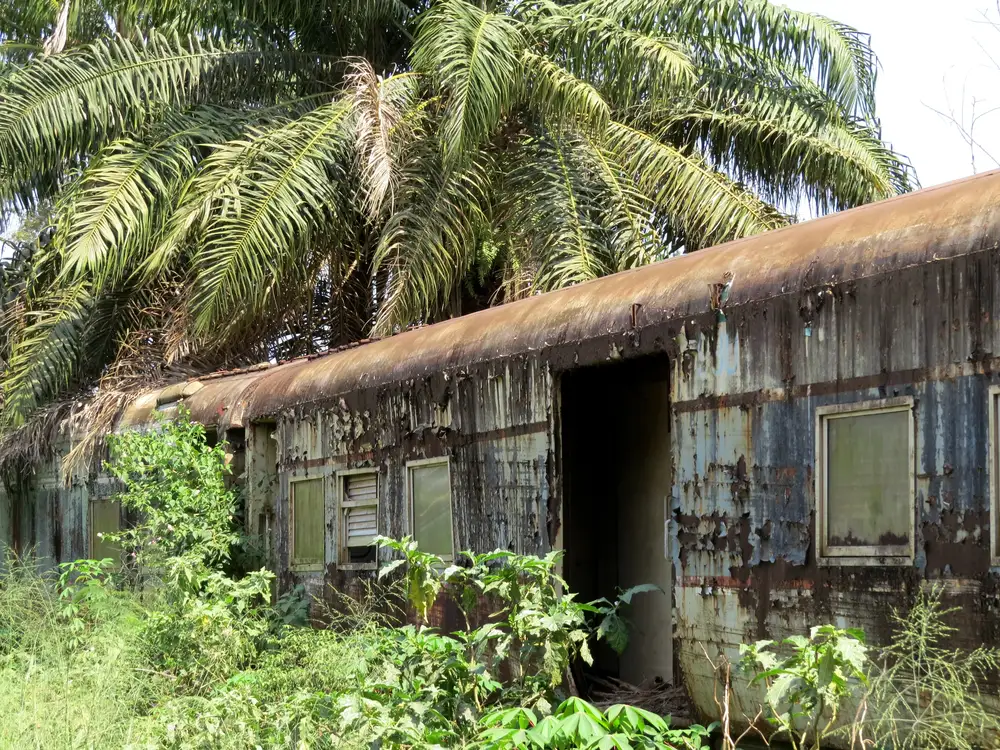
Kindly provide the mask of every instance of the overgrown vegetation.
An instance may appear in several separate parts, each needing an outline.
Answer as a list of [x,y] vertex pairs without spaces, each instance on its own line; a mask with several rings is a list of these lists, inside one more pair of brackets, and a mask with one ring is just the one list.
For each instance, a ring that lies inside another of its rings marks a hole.
[[[982,686],[996,684],[1000,674],[1000,650],[980,646],[971,650],[947,648],[947,639],[957,632],[945,619],[960,610],[943,606],[941,587],[919,592],[913,605],[905,613],[894,611],[894,633],[887,646],[876,648],[866,645],[863,631],[825,626],[812,627],[809,636],[793,636],[780,643],[762,641],[742,647],[742,661],[735,669],[724,657],[713,663],[722,684],[722,701],[717,686],[716,699],[723,719],[721,729],[723,750],[735,750],[741,739],[753,733],[766,740],[782,740],[797,750],[819,750],[835,746],[861,750],[866,748],[971,750],[994,746],[1000,738],[1000,714]],[[764,692],[755,715],[733,716],[731,696],[734,682],[744,678],[748,687],[763,686]],[[751,726],[733,739],[732,726]]]
[[[202,427],[183,420],[114,438],[111,470],[126,486],[119,500],[140,521],[116,536],[123,560],[78,560],[42,573],[28,560],[8,559],[0,570],[0,746],[14,748],[379,748],[474,748],[478,750],[639,749],[697,750],[708,746],[714,727],[680,727],[635,705],[599,707],[574,695],[570,667],[575,659],[589,661],[591,644],[601,639],[618,652],[627,646],[627,607],[650,586],[621,592],[615,601],[577,602],[557,573],[558,553],[541,558],[503,551],[461,555],[455,565],[420,550],[412,540],[379,539],[391,560],[360,598],[335,593],[336,607],[313,602],[299,585],[270,605],[271,575],[265,571],[237,571],[232,550],[238,539],[233,519],[237,499],[225,484],[225,448],[207,446]],[[921,594],[907,614],[896,614],[897,634],[884,649],[866,645],[862,632],[818,625],[807,635],[748,645],[738,666],[721,657],[715,663],[722,690],[717,694],[722,748],[732,750],[750,733],[810,750],[832,747],[913,749],[982,747],[1000,732],[1000,719],[979,690],[984,681],[996,679],[1000,655],[992,649],[953,650],[939,590]],[[429,626],[444,596],[452,600],[465,627],[449,634]],[[743,696],[760,695],[751,716],[733,696],[737,687]],[[326,627],[304,627],[310,617]]]
[[[125,562],[82,560],[63,565],[59,574],[42,574],[25,561],[8,560],[0,584],[0,737],[8,747],[307,748],[523,747],[554,748],[573,747],[698,748],[707,730],[671,728],[666,720],[628,706],[599,710],[569,693],[569,666],[576,657],[589,661],[589,642],[602,637],[622,648],[622,601],[578,604],[556,573],[557,553],[541,558],[502,551],[463,555],[464,565],[446,566],[441,559],[420,551],[411,539],[380,541],[399,558],[385,567],[368,595],[313,614],[329,624],[325,629],[304,628],[307,600],[300,588],[269,606],[271,575],[265,571],[234,572],[232,565],[234,494],[226,488],[224,447],[207,447],[202,427],[184,420],[114,438],[109,469],[126,485],[120,502],[142,521],[115,536]],[[429,612],[442,595],[450,596],[465,616],[466,628],[448,635],[428,626]],[[403,607],[408,603],[416,613],[416,624],[403,624]]]
[[948,648],[947,641],[958,630],[947,624],[946,617],[960,612],[959,608],[946,608],[941,601],[940,588],[920,596],[906,615],[895,611],[896,636],[877,661],[867,700],[879,709],[872,716],[870,733],[895,750],[917,750],[921,748],[953,748],[957,750],[972,750],[989,737],[1000,742],[1000,715],[984,694],[984,685],[996,685],[1000,670],[1000,650],[980,646],[971,650]]

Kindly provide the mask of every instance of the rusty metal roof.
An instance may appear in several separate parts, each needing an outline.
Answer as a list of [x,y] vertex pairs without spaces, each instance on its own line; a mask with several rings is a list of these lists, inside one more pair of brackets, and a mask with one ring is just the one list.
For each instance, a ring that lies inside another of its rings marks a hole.
[[181,403],[190,411],[192,419],[207,425],[216,425],[221,429],[245,426],[248,397],[253,393],[251,386],[268,370],[259,366],[234,375],[197,379],[173,384],[142,394],[127,408],[119,422],[119,428],[144,424],[151,421],[153,413],[157,411],[173,412]]
[[1000,174],[998,170],[668,260],[403,333],[359,347],[219,380],[185,401],[194,413],[227,407],[238,420],[261,418],[297,405],[326,400],[350,391],[402,381],[449,369],[568,344],[580,343],[632,329],[633,305],[639,305],[636,322],[639,329],[703,313],[710,309],[709,285],[720,282],[727,270],[735,275],[727,308],[785,294],[897,271],[906,267],[998,247],[1000,240]]

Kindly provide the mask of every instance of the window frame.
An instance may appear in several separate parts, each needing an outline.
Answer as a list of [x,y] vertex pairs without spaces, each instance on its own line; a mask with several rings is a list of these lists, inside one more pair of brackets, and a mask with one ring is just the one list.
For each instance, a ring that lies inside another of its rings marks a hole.
[[988,388],[988,426],[989,430],[988,441],[989,458],[987,465],[990,499],[990,543],[991,567],[1000,566],[1000,436],[997,431],[1000,427],[1000,385],[993,385]]
[[414,500],[412,482],[413,474],[412,469],[439,464],[445,464],[448,476],[449,513],[452,551],[449,555],[440,555],[443,561],[452,562],[456,557],[455,524],[450,465],[450,457],[446,456],[418,459],[409,461],[405,463],[406,479],[406,496],[409,533],[416,542],[415,529]]
[[[323,572],[328,555],[327,512],[327,501],[329,494],[329,471],[321,470],[288,477],[288,552],[289,568],[294,572]],[[316,561],[296,562],[294,557],[295,549],[295,516],[294,485],[300,482],[320,480],[321,482],[323,500],[322,525],[323,530],[322,559]]]
[[[338,568],[344,570],[373,570],[378,568],[379,560],[379,547],[375,544],[375,562],[354,563],[350,562],[347,544],[347,518],[345,513],[345,481],[347,477],[366,474],[370,474],[375,477],[376,487],[376,499],[374,505],[376,512],[376,535],[380,534],[379,527],[379,513],[382,496],[382,489],[381,476],[378,467],[362,467],[351,469],[346,469],[336,472],[337,492],[337,536],[336,543]],[[346,507],[370,507],[372,503],[365,503]]]
[[[99,503],[118,504],[118,529],[115,533],[121,532],[122,528],[121,519],[122,508],[121,501],[112,496],[108,497],[93,497],[89,498],[87,508],[87,550],[86,554],[89,559],[97,559],[95,556],[96,552],[94,522],[95,515],[94,510],[94,505]],[[120,558],[117,563],[121,564]],[[119,550],[119,557],[121,554],[121,550]]]
[[[818,564],[827,566],[864,565],[911,565],[914,559],[917,522],[916,513],[916,433],[913,396],[904,396],[817,407],[815,411],[815,512],[816,555]],[[830,547],[827,543],[827,502],[829,457],[828,450],[827,427],[830,421],[839,418],[906,411],[908,430],[909,505],[910,511],[909,540],[906,545],[875,545]]]

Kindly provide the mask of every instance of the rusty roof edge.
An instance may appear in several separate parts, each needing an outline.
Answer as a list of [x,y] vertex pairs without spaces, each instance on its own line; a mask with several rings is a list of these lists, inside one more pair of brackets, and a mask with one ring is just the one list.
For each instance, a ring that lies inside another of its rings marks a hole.
[[[1000,196],[1000,169],[986,173],[740,240],[534,297],[449,320],[379,341],[383,361],[388,347],[399,346],[391,362],[359,371],[355,380],[336,382],[331,361],[349,365],[351,359],[325,355],[304,365],[315,372],[312,385],[322,390],[314,394],[291,392],[285,366],[271,369],[254,392],[271,392],[271,398],[253,399],[248,418],[274,417],[282,410],[330,401],[355,389],[377,387],[460,366],[481,364],[564,343],[572,324],[556,322],[548,332],[535,331],[548,339],[531,341],[532,330],[526,328],[527,345],[510,347],[454,346],[445,351],[432,337],[476,333],[476,320],[493,325],[480,326],[483,334],[534,307],[549,313],[541,299],[571,301],[604,284],[612,294],[623,281],[636,276],[665,276],[664,269],[678,266],[676,277],[697,277],[703,266],[721,266],[718,261],[737,264],[753,263],[744,249],[788,246],[789,237],[802,239],[779,281],[790,282],[787,288],[760,282],[750,297],[731,299],[728,308],[866,278],[875,278],[926,263],[953,258],[984,250],[991,231],[999,225],[996,204],[976,203],[974,182],[985,181]],[[656,320],[642,326],[662,325],[710,310],[708,291],[698,298],[698,309],[691,308],[691,296],[662,309]],[[970,241],[929,248],[921,244],[928,223],[943,233],[950,225],[944,219],[956,216]],[[826,254],[847,248],[855,248],[855,255],[866,259],[864,264],[854,257],[854,274],[833,260],[830,267],[840,272],[813,280],[804,279]],[[927,222],[894,223],[895,216],[915,213],[914,220],[938,205],[931,200],[941,193],[949,193],[949,200],[960,208],[973,195],[973,210],[938,212]],[[587,331],[587,335],[572,340],[581,343],[627,330],[624,314],[621,318],[605,317]],[[861,233],[850,233],[860,216],[866,219],[861,224],[885,217],[880,224]],[[896,242],[891,235],[907,235],[908,244]],[[983,228],[969,236],[968,227],[978,224]],[[984,210],[992,210],[991,221],[984,221]],[[908,202],[908,211],[891,211]],[[871,253],[871,245],[885,245]],[[517,334],[504,343],[517,342]],[[624,310],[633,300],[623,300]],[[436,353],[446,355],[432,361]],[[380,357],[368,352],[372,360]],[[801,278],[789,278],[798,272]]]
[[[891,208],[918,199],[925,202],[938,193],[972,192],[968,186],[978,181],[1000,183],[1000,169],[793,225],[760,235],[734,240],[715,247],[585,282],[576,286],[402,332],[386,338],[354,342],[332,350],[276,364],[264,363],[232,371],[211,373],[188,380],[206,383],[254,374],[242,388],[231,394],[235,403],[241,403],[241,422],[247,423],[276,417],[282,410],[327,402],[355,389],[377,387],[403,381],[426,373],[467,365],[480,365],[564,343],[561,339],[569,325],[555,326],[549,333],[551,340],[532,342],[522,347],[479,347],[462,353],[460,366],[449,356],[419,367],[419,363],[433,354],[429,347],[422,350],[421,343],[450,329],[457,333],[474,328],[476,319],[502,322],[544,298],[557,299],[562,295],[586,297],[588,291],[605,284],[612,292],[615,284],[636,275],[663,274],[663,269],[679,264],[679,276],[696,275],[701,265],[709,265],[718,257],[746,263],[742,248],[763,245],[777,246],[791,234],[795,237],[807,230],[820,235],[825,227],[831,230],[803,252],[803,263],[787,265],[808,274],[825,250],[838,248],[845,241],[829,242],[830,234],[851,219],[880,215],[892,216]],[[366,370],[358,379],[307,397],[303,394],[275,393],[290,373],[316,367],[316,384],[322,387],[339,360],[345,362],[362,346],[367,350],[376,345],[381,349],[398,347],[388,366],[381,370]],[[733,308],[865,278],[874,278],[923,264],[946,260],[984,250],[988,228],[980,234],[978,246],[969,245],[939,256],[906,258],[902,265],[868,269],[867,273],[807,281],[778,289],[759,284],[757,293],[733,298],[726,307]],[[641,325],[638,329],[665,325],[711,309],[707,292],[700,309],[682,308],[687,298],[672,309],[663,308],[655,320]],[[623,319],[604,318],[599,330],[591,328],[588,335],[574,340],[581,343],[630,330]],[[895,229],[891,226],[851,240],[873,240],[893,231],[914,231],[913,225]],[[875,253],[871,261],[899,256],[898,252]],[[418,364],[417,368],[404,367],[410,361]],[[523,338],[530,339],[529,330]]]

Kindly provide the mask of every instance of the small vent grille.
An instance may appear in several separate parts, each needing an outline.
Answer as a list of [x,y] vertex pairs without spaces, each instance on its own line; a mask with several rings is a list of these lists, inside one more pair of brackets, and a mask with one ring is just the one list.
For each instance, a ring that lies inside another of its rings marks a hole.
[[343,527],[343,546],[346,552],[342,557],[344,562],[358,561],[359,556],[366,561],[372,553],[364,548],[372,547],[374,537],[378,536],[378,475],[374,472],[344,475],[343,480],[342,509]]
[[372,539],[377,535],[377,512],[375,507],[369,508],[348,508],[346,514],[347,546],[366,546],[372,543]]
[[354,474],[345,476],[344,491],[344,500],[352,502],[367,502],[373,504],[377,502],[377,475],[374,473],[366,473],[364,474]]

